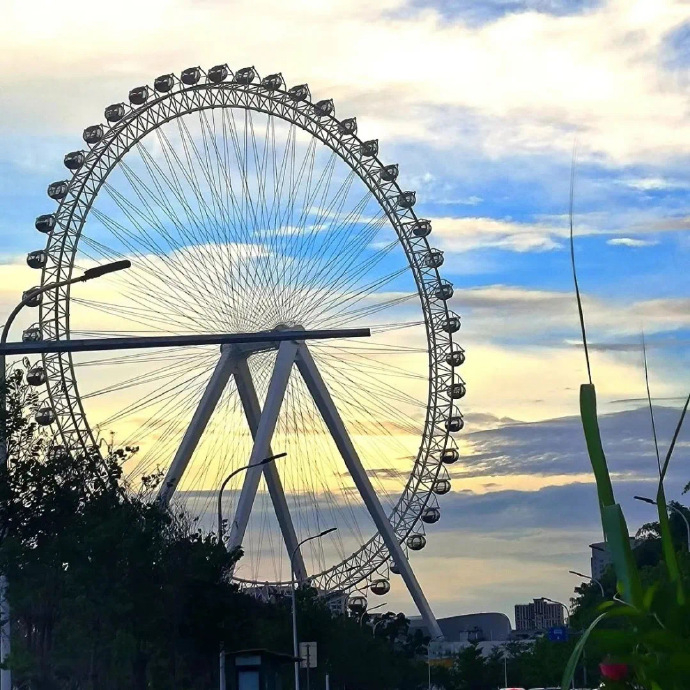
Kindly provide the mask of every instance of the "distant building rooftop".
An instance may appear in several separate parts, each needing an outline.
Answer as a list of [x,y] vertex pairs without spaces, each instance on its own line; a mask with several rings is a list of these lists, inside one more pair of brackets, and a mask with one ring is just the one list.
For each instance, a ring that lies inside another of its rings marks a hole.
[[[446,642],[475,642],[492,641],[496,642],[508,640],[511,632],[511,626],[510,619],[505,614],[496,612],[486,612],[453,616],[437,619]],[[410,618],[410,630],[422,629],[428,635],[428,631],[421,618]]]

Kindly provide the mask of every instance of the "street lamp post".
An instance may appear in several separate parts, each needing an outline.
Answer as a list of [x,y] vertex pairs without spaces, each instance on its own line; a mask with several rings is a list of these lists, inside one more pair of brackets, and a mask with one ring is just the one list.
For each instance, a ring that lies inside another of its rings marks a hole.
[[597,584],[601,591],[602,598],[606,598],[605,595],[605,591],[601,581],[595,578],[579,572],[571,570],[568,570],[569,573],[583,578],[591,581]]
[[[222,544],[223,532],[222,499],[223,492],[228,482],[235,476],[254,467],[261,466],[287,455],[288,454],[285,452],[270,456],[256,463],[251,464],[239,468],[230,473],[221,484],[218,494],[217,514],[218,524],[218,541]],[[224,644],[221,642],[219,654],[219,690],[226,690],[225,655]]]
[[[671,504],[667,504],[668,509],[680,515],[684,522],[686,527],[687,543],[687,548],[690,553],[690,524],[684,513],[680,510]],[[634,496],[634,499],[653,505],[658,505],[657,502],[652,499],[646,497],[638,496]]]
[[287,455],[286,451],[265,458],[262,460],[256,463],[241,467],[231,472],[224,480],[221,485],[218,493],[217,510],[217,517],[218,525],[217,530],[219,542],[222,542],[223,532],[222,499],[223,491],[231,479],[237,475],[254,467],[262,466],[274,461]]
[[[59,281],[35,288],[29,291],[11,312],[4,325],[0,339],[0,345],[5,345],[11,325],[22,308],[45,292],[103,276],[118,271],[129,268],[132,263],[128,260],[122,260],[86,269],[82,275],[65,280]],[[7,597],[7,588],[8,584],[6,575],[0,574],[0,663],[4,664],[11,651],[11,642],[10,609]],[[2,422],[0,426],[0,469],[4,470],[7,466],[8,456],[8,444],[6,420],[7,402],[6,357],[4,351],[0,353],[0,412],[2,416]],[[10,669],[2,668],[0,672],[0,690],[12,690],[12,677]]]
[[427,656],[428,678],[428,690],[431,690],[432,686],[431,675],[431,648],[434,643],[438,640],[443,639],[444,635],[440,635],[435,637],[430,640],[427,646]]
[[[548,602],[560,605],[566,613],[567,618],[566,623],[567,628],[569,628],[570,622],[570,611],[568,607],[562,602],[545,597],[544,600]],[[575,685],[574,684],[574,677],[571,682],[571,686],[574,690]]]
[[295,592],[296,586],[296,581],[294,565],[294,557],[302,545],[309,541],[320,538],[336,530],[338,527],[332,527],[315,535],[307,537],[298,543],[290,555],[291,579],[292,628],[293,628],[293,644],[294,668],[295,690],[300,690],[299,674],[300,660],[298,657],[299,650],[298,643],[297,622],[296,609],[296,596]]

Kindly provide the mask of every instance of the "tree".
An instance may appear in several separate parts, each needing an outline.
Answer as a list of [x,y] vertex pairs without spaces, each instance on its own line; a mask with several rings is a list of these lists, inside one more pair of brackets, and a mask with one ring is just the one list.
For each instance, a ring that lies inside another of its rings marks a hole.
[[486,661],[476,642],[465,647],[458,652],[453,665],[452,673],[456,680],[455,687],[459,690],[485,690],[487,687],[487,668]]
[[[13,653],[10,661],[17,685],[38,690],[145,690],[204,690],[217,684],[219,645],[228,650],[258,647],[291,652],[290,601],[286,595],[274,603],[263,602],[240,592],[228,577],[241,552],[229,553],[214,535],[203,534],[185,514],[171,514],[150,499],[159,477],[145,478],[141,491],[133,491],[122,482],[122,466],[137,448],[118,449],[103,458],[93,449],[71,454],[32,421],[39,398],[25,383],[20,369],[9,375],[6,418],[9,432],[10,464],[0,479],[0,523],[6,528],[0,547],[0,569],[8,575],[13,619]],[[408,634],[409,622],[402,615],[381,626],[373,640],[371,629],[347,617],[333,617],[315,590],[302,587],[297,594],[301,638],[319,641],[320,675],[329,670],[333,688],[356,687],[365,690],[415,690],[425,682],[425,664],[414,657],[424,640]]]

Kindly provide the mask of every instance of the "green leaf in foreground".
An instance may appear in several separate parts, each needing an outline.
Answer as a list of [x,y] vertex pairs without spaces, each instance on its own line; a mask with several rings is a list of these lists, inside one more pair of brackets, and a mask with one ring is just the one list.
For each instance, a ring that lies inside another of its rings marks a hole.
[[601,439],[597,416],[596,390],[593,384],[583,384],[580,388],[580,409],[583,428],[590,460],[596,481],[600,506],[609,506],[615,503],[613,491]]
[[561,683],[561,690],[569,690],[573,677],[582,652],[591,633],[601,621],[609,615],[608,610],[598,616],[583,633],[577,643],[569,659],[564,672]]

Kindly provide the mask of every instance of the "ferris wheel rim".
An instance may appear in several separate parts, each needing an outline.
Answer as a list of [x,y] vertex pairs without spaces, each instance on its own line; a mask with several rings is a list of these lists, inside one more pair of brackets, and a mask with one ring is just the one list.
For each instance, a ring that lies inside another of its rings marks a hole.
[[[432,287],[443,283],[437,267],[422,267],[421,255],[433,251],[426,236],[412,238],[404,231],[420,221],[412,207],[400,209],[393,202],[405,193],[395,180],[382,184],[380,172],[385,166],[378,156],[357,157],[365,142],[355,134],[333,135],[342,122],[331,115],[318,114],[311,99],[293,100],[287,87],[267,90],[262,83],[206,82],[187,87],[176,77],[175,85],[164,94],[151,89],[155,97],[139,106],[130,108],[126,115],[106,129],[101,140],[90,147],[84,163],[69,180],[68,189],[55,214],[56,226],[47,239],[46,254],[54,263],[43,267],[41,281],[43,285],[53,281],[55,276],[68,277],[72,271],[82,229],[100,189],[128,151],[146,136],[164,124],[194,112],[218,108],[234,108],[261,112],[293,124],[331,149],[360,179],[386,214],[411,269],[424,318],[429,368],[427,410],[420,445],[404,489],[390,514],[394,530],[401,544],[420,522],[420,516],[433,496],[432,487],[443,467],[441,455],[451,442],[450,432],[442,427],[453,411],[453,399],[443,400],[442,389],[460,380],[453,366],[445,365],[445,358],[454,348],[452,333],[446,333],[439,325],[451,315],[446,300],[433,299]],[[78,384],[71,353],[43,356],[43,364],[48,376],[48,392],[58,423],[66,447],[93,446],[96,442],[78,391]],[[325,584],[327,589],[350,588],[377,571],[389,558],[379,533],[375,532],[358,550],[345,560],[309,578],[314,582]],[[70,293],[67,289],[52,291],[40,306],[39,320],[44,339],[52,340],[70,337],[69,311]],[[218,96],[237,97],[237,103],[217,103]],[[131,128],[139,133],[117,151]],[[116,154],[105,167],[102,162],[114,149]],[[61,420],[71,418],[72,430]]]

